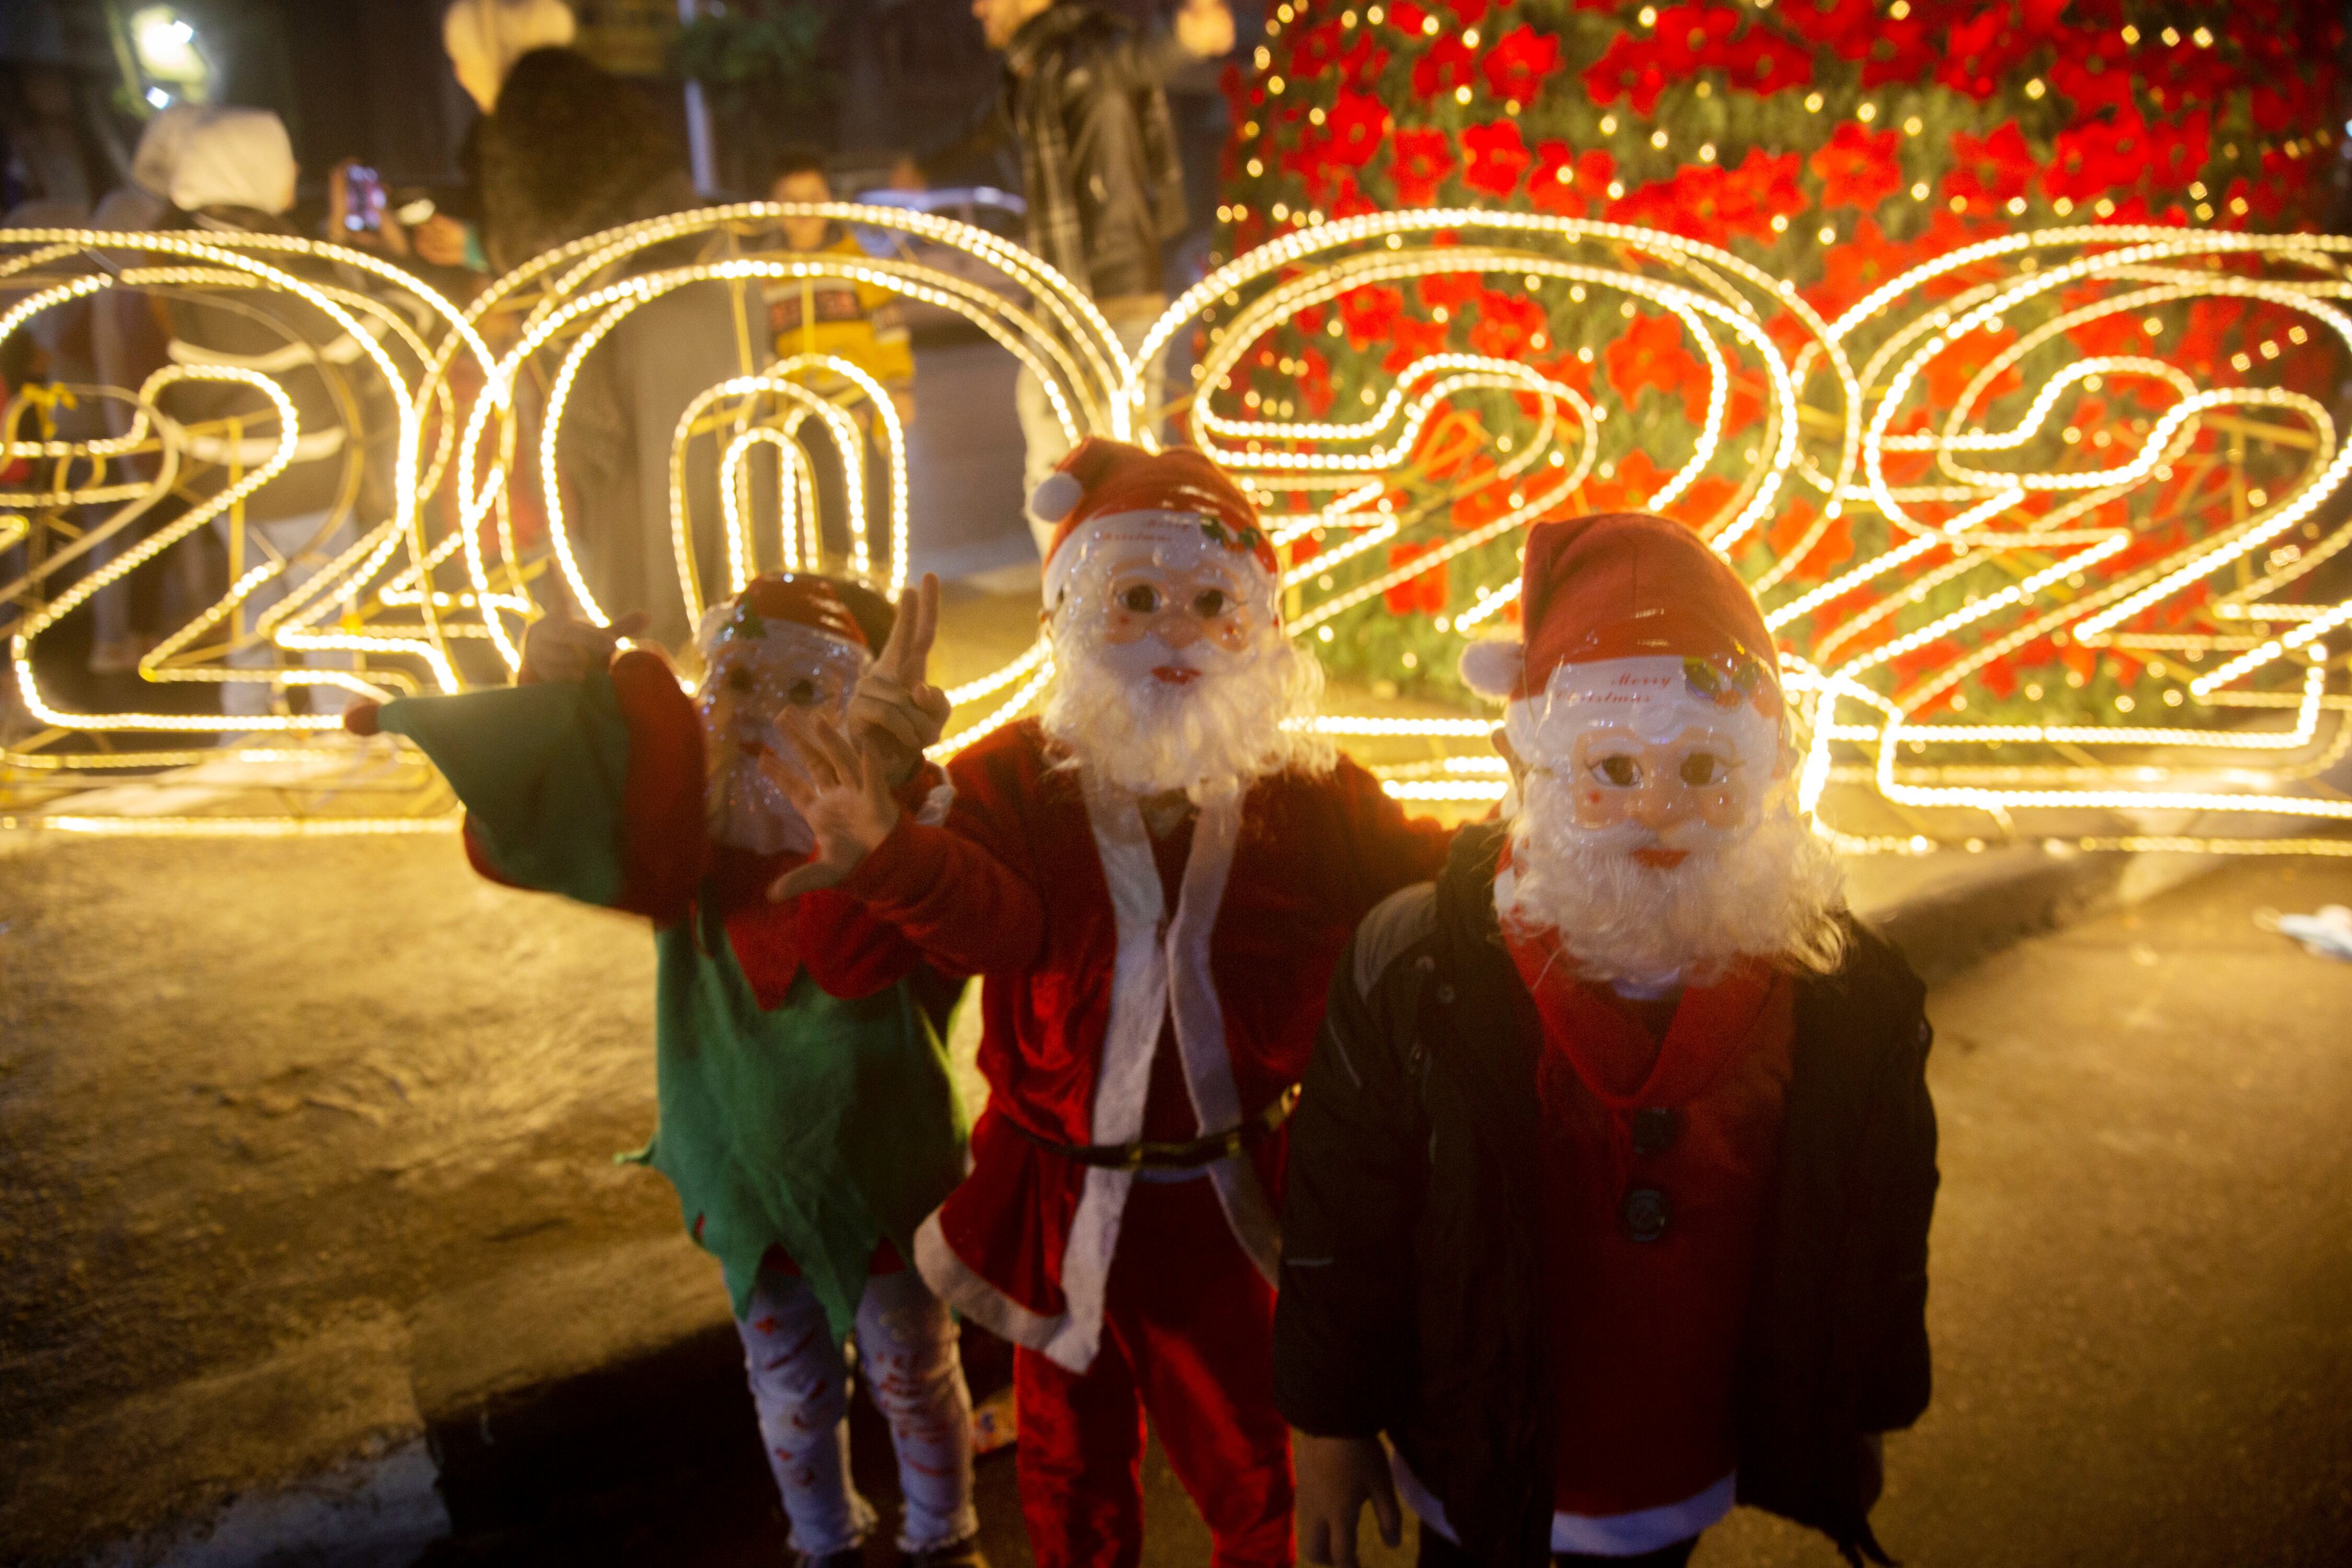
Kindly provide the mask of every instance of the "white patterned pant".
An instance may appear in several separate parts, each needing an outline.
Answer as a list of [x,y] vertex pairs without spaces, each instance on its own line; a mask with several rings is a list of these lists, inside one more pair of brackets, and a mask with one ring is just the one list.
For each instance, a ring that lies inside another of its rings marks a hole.
[[[761,1432],[791,1526],[792,1547],[817,1558],[860,1545],[876,1525],[876,1513],[850,1480],[847,1410],[849,1364],[815,1294],[801,1278],[763,1270],[756,1280],[746,1318],[738,1323]],[[910,1268],[869,1278],[856,1317],[854,1338],[870,1394],[890,1426],[905,1506],[898,1544],[902,1551],[920,1552],[970,1537],[978,1527],[971,1500],[972,1461],[971,1402],[961,1367],[956,1331],[949,1310]]]

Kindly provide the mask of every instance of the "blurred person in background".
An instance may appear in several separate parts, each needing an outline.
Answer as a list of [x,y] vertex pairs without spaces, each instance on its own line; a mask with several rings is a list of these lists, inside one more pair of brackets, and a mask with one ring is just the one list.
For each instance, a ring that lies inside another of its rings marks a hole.
[[495,110],[501,88],[518,59],[535,49],[568,47],[576,37],[576,18],[562,0],[455,0],[443,16],[443,41],[457,79],[484,117],[469,128],[457,153],[466,188],[460,196],[407,232],[408,242],[420,258],[435,266],[487,272],[490,266],[480,237],[479,135],[483,124]]
[[[184,621],[205,605],[200,557],[177,551],[162,574],[151,569],[103,588],[93,597],[90,670],[99,675],[128,674],[171,625]],[[89,220],[93,228],[128,231],[157,229],[172,217],[171,183],[183,152],[207,111],[194,106],[176,103],[149,119],[134,152],[129,179],[101,198]],[[118,286],[89,300],[90,347],[97,384],[134,394],[168,359],[169,322],[160,297]],[[181,510],[180,503],[166,497],[131,526],[97,544],[89,554],[92,571],[100,569]],[[97,402],[107,437],[128,435],[137,416],[132,403],[106,397]],[[152,455],[135,455],[121,459],[126,475],[145,479],[158,472]],[[95,527],[113,507],[89,509],[88,522]],[[149,253],[125,251],[121,260],[143,259]]]
[[[764,289],[767,331],[778,363],[806,355],[834,356],[847,362],[882,386],[903,426],[914,420],[914,359],[898,294],[883,286],[844,277],[771,278]],[[877,411],[859,383],[834,370],[813,369],[798,375],[803,384],[846,409],[856,420],[865,447],[866,494],[874,499],[887,495],[887,476],[874,460],[881,445]],[[812,149],[792,149],[779,154],[772,166],[769,199],[781,203],[824,203],[834,199],[823,154]],[[784,248],[793,253],[838,257],[845,262],[863,261],[866,253],[839,223],[814,216],[781,218],[778,228]],[[831,465],[819,462],[814,477],[826,548],[836,552],[847,549],[846,495],[842,475]]]
[[[856,365],[886,388],[902,421],[914,418],[914,362],[897,293],[879,285],[846,279],[771,279],[766,291],[769,331],[779,359],[803,354],[836,355]],[[769,198],[779,203],[824,203],[834,199],[822,153],[797,148],[780,154],[773,165]],[[852,261],[866,259],[866,252],[840,224],[821,216],[783,217],[779,226],[784,247],[793,252],[837,256]],[[847,394],[856,384],[835,374],[829,383],[810,383],[829,394]]]
[[[690,630],[671,536],[669,468],[674,429],[688,403],[707,387],[750,372],[728,284],[695,281],[660,294],[625,316],[583,362],[565,409],[558,459],[563,506],[590,590],[600,606],[641,606],[649,614],[649,636],[675,652],[691,656]],[[512,60],[477,132],[481,242],[494,274],[598,231],[702,206],[680,151],[653,109],[635,89],[568,47],[538,47]],[[686,464],[688,514],[696,521],[698,571],[706,584],[722,581],[716,455]],[[705,240],[688,238],[640,250],[620,264],[622,273],[641,276],[698,262],[708,253]],[[520,5],[467,0],[507,16]],[[452,52],[462,80],[478,68]]]
[[[1030,248],[1088,293],[1130,354],[1168,304],[1162,283],[1161,243],[1182,232],[1187,223],[1184,186],[1163,85],[1171,74],[1195,62],[1223,57],[1234,48],[1234,23],[1225,0],[1183,0],[1170,31],[1144,37],[1123,17],[1088,0],[971,0],[988,46],[1003,57],[1000,87],[984,118],[955,143],[924,158],[901,160],[893,182],[911,188],[1018,140]],[[1025,447],[1024,494],[1035,491],[1071,447],[1041,381],[1024,366],[1015,387]],[[1163,357],[1156,355],[1145,374],[1145,421],[1156,423],[1164,397]],[[1054,526],[1032,511],[1026,517],[1042,560],[1049,547]]]
[[[177,365],[240,367],[268,376],[292,403],[299,429],[292,458],[282,471],[245,499],[241,537],[227,512],[213,521],[231,554],[232,575],[272,569],[240,602],[226,662],[230,669],[350,668],[349,655],[299,652],[278,647],[256,629],[262,616],[333,563],[359,537],[356,517],[381,518],[391,511],[390,464],[398,431],[389,393],[360,344],[335,320],[292,294],[237,292],[216,295],[185,294],[170,300],[168,358]],[[289,234],[298,171],[285,126],[274,113],[252,108],[209,110],[190,131],[170,180],[171,224],[213,234]],[[248,471],[269,461],[280,445],[279,416],[271,400],[249,384],[225,380],[180,382],[161,395],[165,410],[183,426],[241,422],[191,437],[183,460]],[[223,712],[235,717],[270,712],[275,692],[307,686],[311,712],[341,712],[350,695],[331,684],[233,679],[222,688]],[[324,263],[298,256],[274,256],[271,263],[290,273],[350,288],[365,286],[363,274],[336,272]]]

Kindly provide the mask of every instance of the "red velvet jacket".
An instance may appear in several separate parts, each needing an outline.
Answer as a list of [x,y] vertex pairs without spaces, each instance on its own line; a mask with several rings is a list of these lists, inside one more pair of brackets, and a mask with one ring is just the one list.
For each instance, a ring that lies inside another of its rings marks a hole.
[[[1082,1166],[1040,1147],[1011,1123],[1063,1144],[1122,1143],[1139,1136],[1152,1054],[1171,1019],[1181,1042],[1186,1081],[1204,1131],[1218,1133],[1263,1111],[1302,1076],[1320,1023],[1331,970],[1360,916],[1395,889],[1434,875],[1451,836],[1440,824],[1409,820],[1367,771],[1345,760],[1325,776],[1287,773],[1259,782],[1235,810],[1201,812],[1181,900],[1171,910],[1133,804],[1089,798],[1074,773],[1056,770],[1038,725],[1029,721],[987,737],[950,764],[957,797],[941,828],[906,819],[843,886],[945,970],[984,976],[981,1063],[992,1097],[971,1136],[972,1173],[917,1236],[918,1261],[935,1290],[994,1330],[1080,1371],[1091,1362],[1129,1173]],[[1252,1161],[1223,1161],[1210,1170],[1237,1237],[1271,1277],[1284,1138],[1260,1142]],[[811,954],[851,937],[846,926],[814,940]]]

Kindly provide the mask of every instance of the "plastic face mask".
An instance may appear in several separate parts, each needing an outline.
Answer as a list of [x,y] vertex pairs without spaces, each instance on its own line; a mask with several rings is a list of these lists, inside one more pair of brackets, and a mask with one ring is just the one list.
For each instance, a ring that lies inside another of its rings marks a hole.
[[777,722],[779,714],[790,709],[808,710],[843,721],[858,677],[871,660],[863,651],[806,627],[775,626],[761,637],[721,637],[709,649],[709,665],[696,698],[703,730],[714,825],[723,840],[763,853],[807,849],[814,840],[782,791],[757,766],[761,752],[769,753],[796,772],[802,767],[798,745]]
[[1531,771],[1550,775],[1563,791],[1573,825],[1656,865],[1675,864],[1691,850],[1736,837],[1755,825],[1780,760],[1779,726],[1748,694],[1687,679],[1680,660],[1652,657],[1560,667],[1545,694],[1508,720],[1514,748]]
[[1187,685],[1224,659],[1245,658],[1255,650],[1275,626],[1269,588],[1247,559],[1220,546],[1186,541],[1143,548],[1126,543],[1103,561],[1083,561],[1059,616],[1095,647],[1097,657],[1124,679]]
[[1720,836],[1735,833],[1753,818],[1757,797],[1754,769],[1742,758],[1736,740],[1719,728],[1701,722],[1690,724],[1664,740],[1650,740],[1624,727],[1600,724],[1577,734],[1569,760],[1575,821],[1580,827],[1604,831],[1633,823],[1666,840],[1694,822]]

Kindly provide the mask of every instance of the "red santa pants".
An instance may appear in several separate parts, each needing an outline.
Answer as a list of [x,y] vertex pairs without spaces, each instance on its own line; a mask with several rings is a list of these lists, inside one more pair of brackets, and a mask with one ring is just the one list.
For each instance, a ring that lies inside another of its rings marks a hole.
[[1213,1568],[1288,1568],[1293,1560],[1293,1479],[1286,1427],[1271,1396],[1271,1339],[1275,1294],[1233,1237],[1212,1184],[1205,1178],[1169,1184],[1137,1181],[1128,1199],[1108,1287],[1101,1347],[1087,1373],[1072,1373],[1038,1352],[1020,1348],[1014,1360],[1019,1417],[1018,1483],[1037,1568],[1136,1568],[1142,1546],[1142,1469],[1146,1412],[1175,1471],[1211,1528]]

